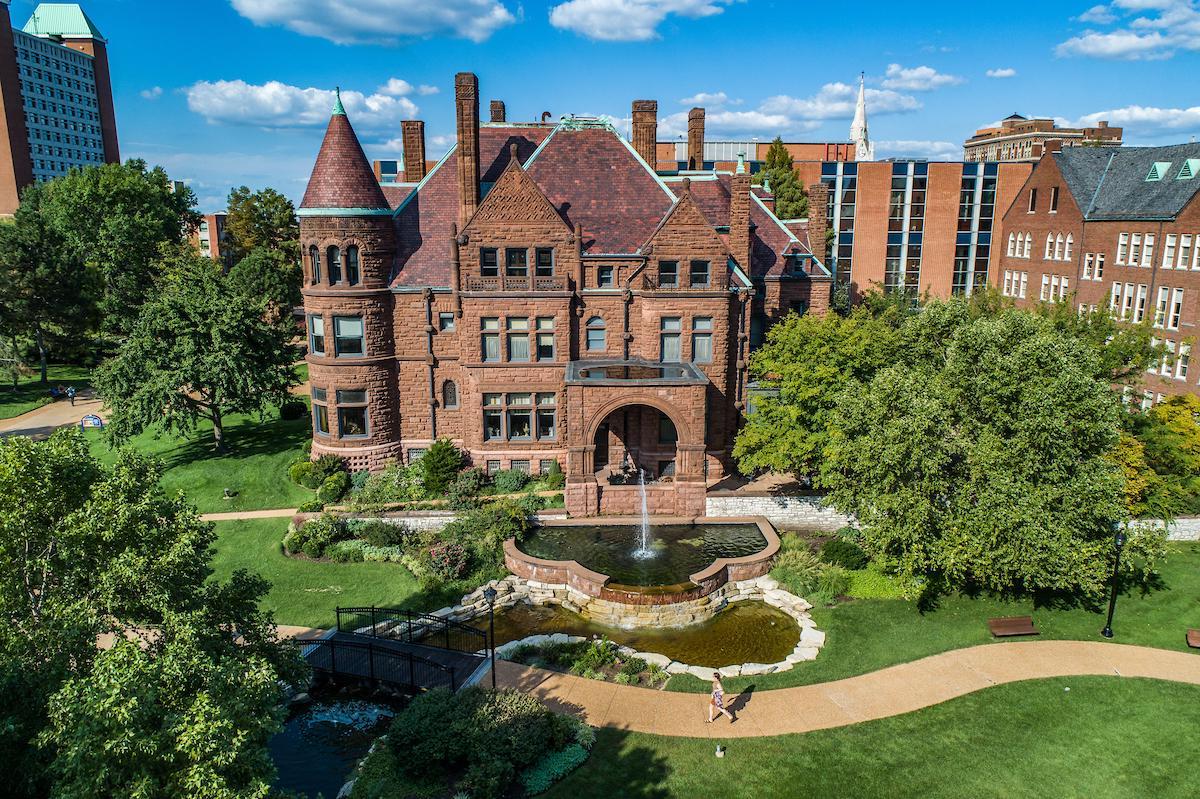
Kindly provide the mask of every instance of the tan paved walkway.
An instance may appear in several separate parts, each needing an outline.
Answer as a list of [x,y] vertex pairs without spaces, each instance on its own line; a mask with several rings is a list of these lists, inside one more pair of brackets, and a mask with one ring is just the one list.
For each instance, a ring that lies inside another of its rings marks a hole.
[[500,684],[528,691],[559,710],[577,713],[590,724],[668,736],[724,738],[768,736],[832,728],[909,712],[992,686],[1027,679],[1082,675],[1105,675],[1154,678],[1200,685],[1200,654],[1097,642],[1068,641],[998,643],[956,650],[862,675],[828,683],[727,695],[727,704],[739,717],[734,725],[723,719],[706,725],[707,695],[669,692],[619,685],[526,667],[502,660],[496,666]]
[[201,515],[201,520],[212,522],[236,520],[289,517],[297,513],[297,508],[282,508],[280,509],[273,509],[253,510],[209,513]]
[[55,430],[64,426],[77,425],[84,415],[95,414],[107,419],[107,414],[101,412],[102,402],[89,393],[80,392],[74,405],[64,399],[44,405],[12,418],[0,420],[0,436],[14,436],[21,435],[35,437],[44,437],[49,435]]

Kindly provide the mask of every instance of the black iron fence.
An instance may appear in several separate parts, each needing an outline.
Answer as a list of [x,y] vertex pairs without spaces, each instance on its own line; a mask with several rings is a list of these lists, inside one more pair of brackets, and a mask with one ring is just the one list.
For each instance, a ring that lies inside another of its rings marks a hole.
[[338,632],[400,641],[473,654],[487,649],[487,634],[483,631],[462,623],[453,621],[437,616],[401,609],[369,607],[361,608],[340,608],[336,608]]
[[441,687],[456,691],[459,686],[459,678],[454,667],[438,663],[410,652],[389,648],[384,644],[376,644],[369,641],[351,641],[331,639],[316,639],[300,642],[305,658],[314,671],[341,677],[353,677],[411,689],[417,691]]

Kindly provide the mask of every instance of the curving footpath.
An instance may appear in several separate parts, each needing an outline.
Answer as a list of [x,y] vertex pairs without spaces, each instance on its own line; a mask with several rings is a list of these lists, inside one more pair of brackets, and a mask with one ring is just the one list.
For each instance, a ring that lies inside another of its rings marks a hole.
[[574,713],[593,725],[667,736],[706,738],[760,737],[827,729],[910,712],[996,685],[1030,679],[1085,675],[1152,678],[1200,685],[1200,655],[1146,647],[1086,641],[1002,642],[955,650],[834,682],[726,695],[726,701],[739,718],[735,725],[722,718],[712,724],[703,723],[707,712],[707,694],[667,692],[597,681],[501,661],[497,663],[498,683],[534,694],[556,710]]

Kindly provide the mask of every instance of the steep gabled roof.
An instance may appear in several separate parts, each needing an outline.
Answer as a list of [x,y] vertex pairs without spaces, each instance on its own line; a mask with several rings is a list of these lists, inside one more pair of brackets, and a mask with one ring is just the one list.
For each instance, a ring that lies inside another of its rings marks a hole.
[[[1200,189],[1200,177],[1189,179],[1176,179],[1187,158],[1200,158],[1200,142],[1162,147],[1069,147],[1052,155],[1073,198],[1087,220],[1155,220],[1174,219]],[[1169,164],[1159,180],[1146,180],[1156,162]]]
[[[522,167],[519,156],[515,159],[510,156],[508,162],[482,201],[466,227],[470,229],[478,222],[518,223],[531,221],[556,223],[569,233],[570,229],[557,211]],[[516,148],[515,143],[509,146]]]
[[341,107],[340,100],[330,120],[300,207],[302,209],[387,209],[391,207],[384,195],[351,124]]
[[663,230],[674,228],[692,229],[705,236],[720,246],[727,257],[729,253],[726,239],[717,234],[712,223],[706,216],[690,191],[678,191],[678,198],[667,213],[654,229],[638,251],[645,252]]
[[655,174],[648,169],[613,129],[606,127],[573,127],[564,123],[525,168],[569,226],[582,223],[586,254],[634,254],[668,212],[675,198]]

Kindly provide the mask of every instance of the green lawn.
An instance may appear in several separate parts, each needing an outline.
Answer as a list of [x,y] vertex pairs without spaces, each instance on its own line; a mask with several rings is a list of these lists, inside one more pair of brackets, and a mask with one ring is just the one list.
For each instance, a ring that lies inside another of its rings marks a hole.
[[[817,658],[780,674],[727,680],[726,687],[735,692],[753,682],[758,690],[836,680],[953,649],[992,642],[985,620],[993,616],[1032,615],[1041,635],[1034,638],[1009,640],[1064,639],[1105,641],[1098,633],[1104,624],[1103,607],[1094,609],[1035,607],[1030,600],[1009,601],[988,597],[951,596],[943,599],[937,609],[921,614],[913,602],[902,600],[850,600],[831,608],[817,608],[811,613],[819,629],[827,632],[827,643]],[[1127,591],[1119,597],[1114,622],[1115,642],[1185,650],[1185,628],[1200,626],[1200,543],[1171,543],[1158,589],[1144,595]],[[677,675],[668,682],[668,690],[708,692],[708,684],[691,677]]]
[[[713,740],[673,738],[602,729],[590,760],[543,796],[547,799],[785,799],[876,799],[991,797],[1014,799],[1188,797],[1197,795],[1192,773],[1199,748],[1195,735],[1200,726],[1200,687],[1148,680],[1107,677],[1078,677],[1015,683],[992,688],[909,714],[810,734],[721,741],[728,747],[724,758],[715,758]],[[754,715],[753,697],[742,714]]]
[[[229,451],[220,455],[214,450],[210,423],[201,423],[194,436],[184,439],[165,436],[157,438],[150,431],[131,439],[130,445],[165,462],[167,468],[161,482],[167,491],[181,490],[202,513],[278,508],[293,508],[314,496],[314,492],[292,483],[287,476],[288,465],[304,456],[302,445],[312,436],[308,416],[284,422],[273,409],[262,423],[256,416],[232,415],[226,419],[225,436]],[[104,463],[114,461],[115,454],[99,431],[89,431],[92,453]],[[226,487],[238,494],[228,501],[222,497]]]
[[36,370],[32,376],[18,380],[18,390],[13,392],[11,380],[7,374],[0,374],[0,419],[12,418],[41,406],[49,401],[49,388],[60,384],[65,388],[72,385],[79,391],[90,387],[90,370],[82,366],[50,365],[48,369],[48,384],[40,383],[40,372]]
[[288,519],[258,519],[216,523],[217,538],[213,565],[216,577],[224,579],[237,569],[243,569],[262,575],[273,584],[262,606],[274,612],[276,623],[327,628],[334,624],[334,609],[338,606],[362,606],[401,607],[426,610],[444,605],[446,597],[428,596],[422,593],[414,576],[402,565],[386,563],[348,563],[316,562],[283,556],[280,543],[288,523]]

